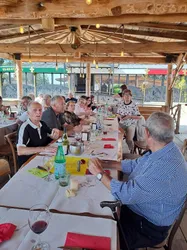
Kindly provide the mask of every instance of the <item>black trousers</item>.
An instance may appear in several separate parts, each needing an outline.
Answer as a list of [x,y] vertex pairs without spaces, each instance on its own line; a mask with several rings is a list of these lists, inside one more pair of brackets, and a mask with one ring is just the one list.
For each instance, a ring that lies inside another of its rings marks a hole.
[[[148,247],[152,247],[160,243],[166,239],[168,235],[168,232],[171,226],[158,226],[153,224],[147,220],[143,217],[135,213],[126,206],[124,204],[121,208],[120,220],[129,248],[131,250],[138,248]],[[126,250],[123,238],[120,232],[120,245],[121,249]]]

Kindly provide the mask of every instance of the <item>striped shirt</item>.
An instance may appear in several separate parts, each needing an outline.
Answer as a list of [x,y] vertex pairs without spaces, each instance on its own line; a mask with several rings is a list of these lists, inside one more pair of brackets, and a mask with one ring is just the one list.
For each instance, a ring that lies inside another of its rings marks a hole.
[[122,161],[122,171],[128,175],[128,182],[122,182],[112,179],[111,182],[111,191],[115,198],[121,200],[123,204],[126,204],[134,212],[142,216],[154,224],[160,226],[168,226],[172,224],[179,214],[186,197],[187,191],[187,164],[178,147],[172,142],[171,142],[163,148],[153,153],[147,152],[144,156],[134,160],[126,160]]

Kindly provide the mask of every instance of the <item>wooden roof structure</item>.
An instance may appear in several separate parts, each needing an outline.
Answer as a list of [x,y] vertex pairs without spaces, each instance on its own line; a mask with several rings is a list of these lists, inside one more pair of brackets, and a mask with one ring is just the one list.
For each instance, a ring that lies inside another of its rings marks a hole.
[[[70,62],[92,62],[94,59],[100,63],[175,63],[178,65],[185,62],[185,54],[187,50],[187,0],[167,0],[163,1],[157,0],[95,0],[46,0],[42,1],[34,0],[0,0],[0,57],[11,59],[17,54],[21,54],[22,61],[41,61],[45,62],[52,61],[64,62],[68,60]],[[20,26],[24,28],[24,33],[20,34]],[[100,24],[100,28],[96,28],[96,24]],[[120,57],[122,50],[124,55]]]

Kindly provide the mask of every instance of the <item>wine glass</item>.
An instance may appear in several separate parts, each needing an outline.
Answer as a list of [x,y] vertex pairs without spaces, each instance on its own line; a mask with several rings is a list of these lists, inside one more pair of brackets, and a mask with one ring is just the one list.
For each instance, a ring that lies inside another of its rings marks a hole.
[[51,158],[50,156],[46,155],[44,156],[43,157],[43,167],[47,170],[48,174],[46,180],[48,181],[52,181],[52,179],[50,173],[50,172],[53,167],[54,162]]
[[81,141],[82,137],[82,136],[81,132],[76,132],[75,135],[75,137],[74,137],[76,141]]
[[44,250],[49,250],[50,248],[50,247],[49,243],[45,242],[42,242],[39,236],[47,227],[50,219],[50,213],[48,207],[44,204],[37,204],[30,208],[29,212],[29,216],[28,221],[30,228],[34,233],[38,234],[38,242],[32,248],[32,250],[39,250],[37,249]]

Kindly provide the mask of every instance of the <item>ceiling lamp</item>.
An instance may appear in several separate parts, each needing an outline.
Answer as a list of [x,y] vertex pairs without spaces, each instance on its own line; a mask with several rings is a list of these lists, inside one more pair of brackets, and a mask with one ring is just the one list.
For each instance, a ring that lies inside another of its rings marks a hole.
[[24,27],[22,26],[20,26],[19,30],[22,35],[24,32]]
[[68,56],[66,59],[66,63],[68,63],[69,59],[68,61]]
[[100,68],[99,67],[97,62],[96,65],[96,69]]
[[57,57],[57,53],[56,56],[56,68],[55,66],[57,72],[58,69],[58,64]]
[[95,58],[93,61],[94,66],[96,63]]
[[124,55],[124,23],[123,25],[123,31],[122,42],[123,48],[120,54],[122,58]]
[[100,28],[100,24],[96,24],[96,28],[99,29]]
[[86,0],[86,4],[90,5],[91,3],[92,5],[92,0]]

